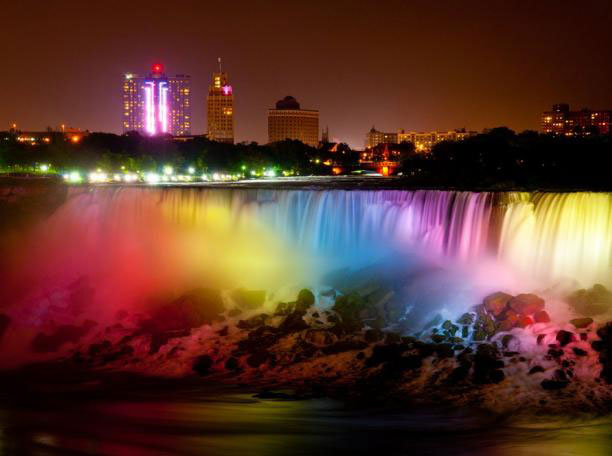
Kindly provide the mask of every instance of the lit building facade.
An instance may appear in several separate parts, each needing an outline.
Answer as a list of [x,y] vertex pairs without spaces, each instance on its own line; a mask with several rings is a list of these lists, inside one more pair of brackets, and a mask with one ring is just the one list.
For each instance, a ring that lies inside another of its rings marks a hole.
[[164,75],[162,64],[154,64],[151,73],[144,77],[129,73],[125,75],[123,86],[123,132],[134,131],[148,135],[169,134],[175,136],[191,135],[191,78],[187,75],[178,75],[171,77]]
[[592,134],[608,134],[611,132],[612,110],[594,110],[585,109],[578,111],[570,111],[570,105],[562,103],[553,105],[552,110],[542,113],[542,131],[549,134],[571,136],[582,136]]
[[218,72],[212,74],[212,82],[209,88],[207,99],[207,137],[211,140],[227,143],[234,143],[234,102],[233,89],[229,82],[227,73],[222,72],[220,67]]
[[382,132],[377,130],[373,126],[370,131],[366,135],[365,144],[365,148],[368,149],[375,147],[379,144],[398,144],[398,133]]
[[429,152],[435,144],[444,141],[460,141],[477,134],[475,131],[467,131],[463,129],[461,130],[439,131],[421,132],[400,130],[397,135],[398,143],[407,142],[412,142],[415,146],[416,151],[421,152]]
[[275,109],[268,109],[268,143],[282,141],[287,139],[298,140],[307,145],[314,147],[318,147],[319,143],[319,111],[301,109],[300,105],[295,98],[288,96],[277,102]]

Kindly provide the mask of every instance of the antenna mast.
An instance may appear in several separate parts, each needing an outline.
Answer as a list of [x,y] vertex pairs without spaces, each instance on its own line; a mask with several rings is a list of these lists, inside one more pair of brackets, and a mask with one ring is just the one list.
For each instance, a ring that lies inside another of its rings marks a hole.
[[221,57],[218,57],[219,72],[221,73],[222,71]]

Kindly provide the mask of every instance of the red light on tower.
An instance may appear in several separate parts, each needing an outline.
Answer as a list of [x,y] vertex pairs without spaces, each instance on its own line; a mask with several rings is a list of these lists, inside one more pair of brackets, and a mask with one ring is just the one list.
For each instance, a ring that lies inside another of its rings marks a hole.
[[155,63],[152,68],[154,73],[161,73],[163,69],[163,68],[162,64],[159,63]]

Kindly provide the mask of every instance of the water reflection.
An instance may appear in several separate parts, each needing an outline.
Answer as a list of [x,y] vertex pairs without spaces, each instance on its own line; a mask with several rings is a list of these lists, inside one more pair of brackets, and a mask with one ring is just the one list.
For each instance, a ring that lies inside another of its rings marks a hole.
[[[254,399],[251,395],[229,392],[210,394],[190,389],[163,400],[152,400],[140,397],[135,400],[99,397],[94,399],[55,400],[51,398],[10,405],[0,410],[0,454],[149,456],[154,455],[305,455],[309,454],[470,455],[609,455],[612,451],[610,419],[567,420],[538,418],[520,419],[484,417],[473,413],[418,409],[399,412],[379,409],[348,409],[344,404],[326,399],[287,401]],[[157,391],[158,398],[164,397],[165,392]]]

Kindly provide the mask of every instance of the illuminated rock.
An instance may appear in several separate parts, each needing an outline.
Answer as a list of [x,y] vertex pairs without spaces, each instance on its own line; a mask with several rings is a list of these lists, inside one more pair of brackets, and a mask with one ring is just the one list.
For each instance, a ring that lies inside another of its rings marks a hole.
[[593,323],[593,319],[588,317],[584,317],[586,318],[579,318],[571,320],[570,321],[571,324],[578,329],[582,329],[587,327]]
[[513,297],[506,293],[498,292],[493,294],[486,297],[483,302],[486,310],[490,313],[497,317],[506,310],[508,304]]
[[529,315],[534,314],[539,311],[544,310],[545,304],[543,299],[535,295],[530,293],[531,294],[520,294],[511,299],[509,303],[510,308],[518,314],[525,315]]

